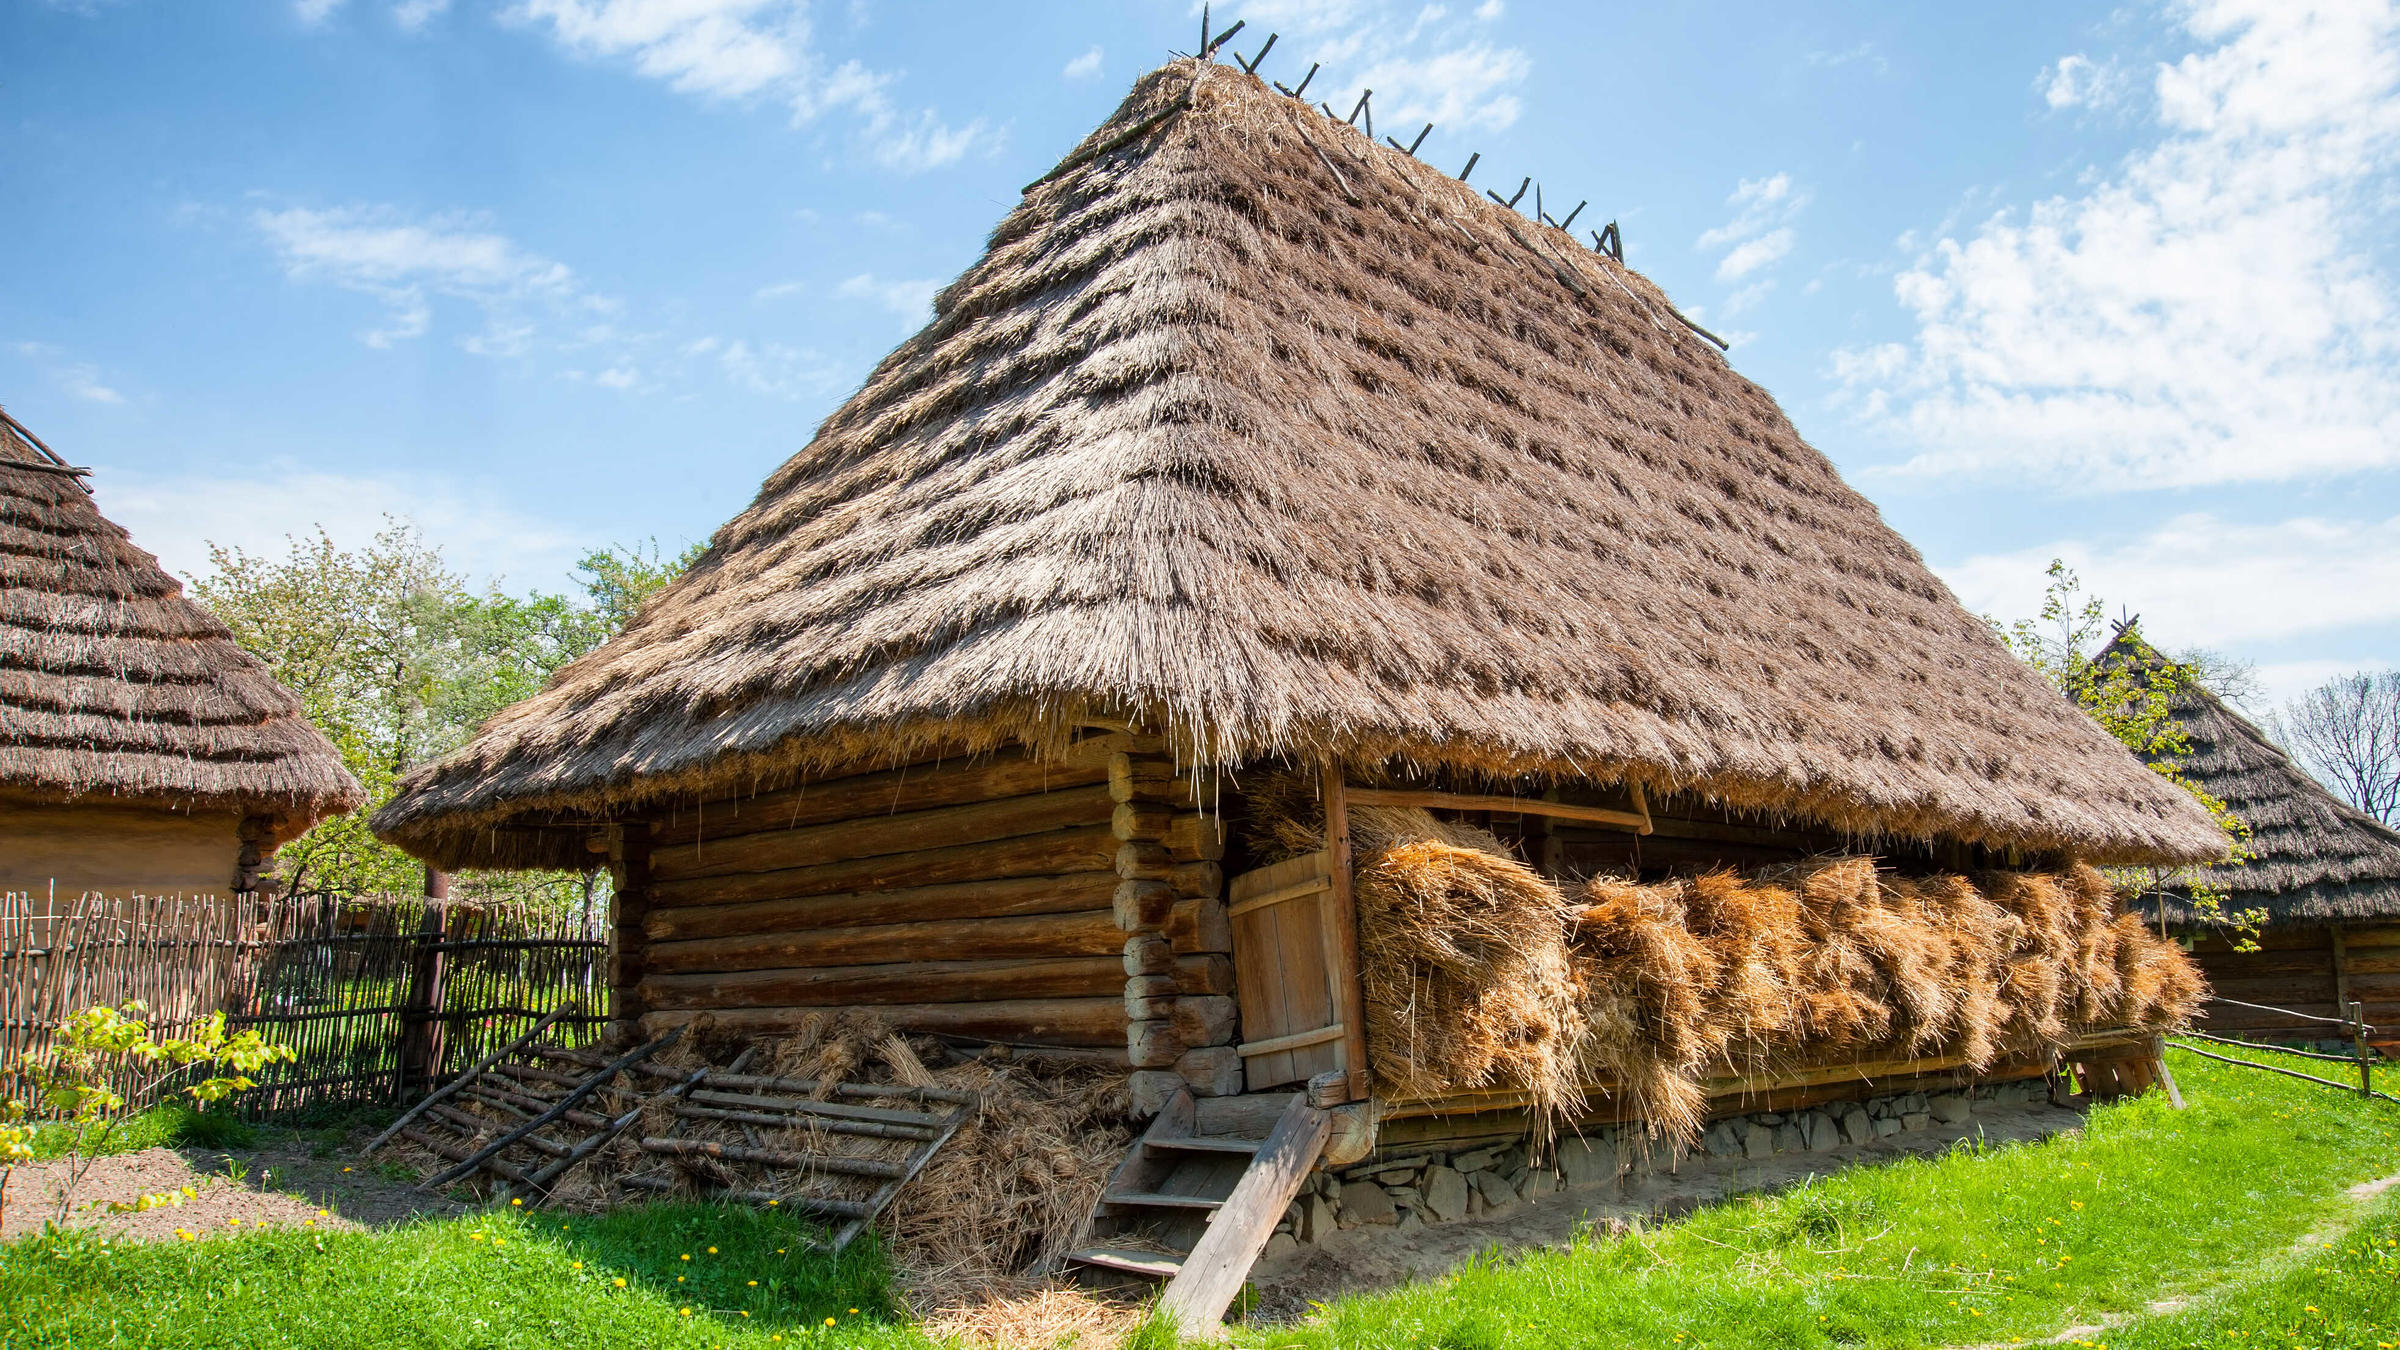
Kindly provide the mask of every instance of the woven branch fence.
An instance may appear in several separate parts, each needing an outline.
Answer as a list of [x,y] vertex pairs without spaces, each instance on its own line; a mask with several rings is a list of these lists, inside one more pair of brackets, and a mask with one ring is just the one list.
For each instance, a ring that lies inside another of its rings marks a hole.
[[25,1090],[17,1065],[48,1048],[59,1022],[88,1007],[141,1001],[155,1032],[179,1036],[211,1012],[224,1012],[232,1029],[251,1027],[299,1056],[259,1074],[260,1087],[238,1099],[245,1115],[285,1112],[318,1105],[395,1103],[449,1066],[471,1064],[568,999],[578,1003],[551,1035],[569,1047],[598,1038],[608,1014],[606,914],[384,896],[50,897],[0,895],[0,1096]]

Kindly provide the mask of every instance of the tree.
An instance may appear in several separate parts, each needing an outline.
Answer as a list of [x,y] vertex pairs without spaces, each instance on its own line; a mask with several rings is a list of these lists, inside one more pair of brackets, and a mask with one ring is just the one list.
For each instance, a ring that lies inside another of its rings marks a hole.
[[2361,811],[2388,825],[2400,823],[2400,670],[2357,673],[2329,680],[2287,706],[2275,725],[2280,736],[2319,779]]
[[[586,594],[582,600],[537,591],[514,597],[493,586],[473,593],[411,524],[389,521],[362,551],[343,550],[320,527],[312,537],[291,539],[282,558],[211,545],[212,574],[193,580],[193,595],[226,622],[239,644],[261,658],[302,700],[307,717],[329,737],[368,792],[367,808],[320,824],[280,851],[276,859],[290,890],[397,891],[415,886],[419,864],[374,838],[366,823],[409,770],[456,748],[498,711],[535,693],[559,667],[595,649],[700,550],[663,560],[657,544],[593,551],[578,564]],[[494,874],[462,879],[466,893],[565,898],[588,889],[572,874]]]
[[[2078,576],[2060,559],[2050,563],[2041,615],[2005,626],[1987,616],[1986,620],[2013,651],[2156,772],[2193,797],[2227,833],[2231,864],[2248,861],[2250,829],[2228,806],[2183,770],[2191,749],[2186,729],[2173,716],[2174,697],[2184,689],[2204,685],[2198,666],[2162,653],[2142,640],[2135,620],[2112,626],[2101,598],[2083,594]],[[2236,947],[2253,950],[2264,910],[2226,911],[2226,893],[2194,867],[2118,869],[2112,879],[2135,900],[2163,901],[2171,892],[2185,898],[2206,923],[2233,929]],[[2111,654],[2112,644],[2122,641],[2137,654],[2133,660]]]

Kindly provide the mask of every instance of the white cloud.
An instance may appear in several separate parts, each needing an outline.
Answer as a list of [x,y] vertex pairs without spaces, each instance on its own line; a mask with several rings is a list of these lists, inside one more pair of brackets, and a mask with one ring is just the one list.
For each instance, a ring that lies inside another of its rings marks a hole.
[[1732,219],[1699,235],[1694,246],[1704,251],[1726,249],[1715,271],[1718,281],[1734,283],[1790,254],[1796,242],[1796,234],[1789,224],[1809,202],[1809,194],[1795,186],[1789,174],[1780,172],[1764,178],[1741,180],[1726,201],[1736,210]]
[[838,297],[867,300],[880,305],[912,324],[930,320],[932,301],[941,284],[933,279],[904,279],[880,280],[872,274],[861,274],[844,280],[834,292]]
[[2122,101],[2131,93],[2131,81],[2126,71],[2114,61],[2096,62],[2081,53],[2060,58],[2035,81],[2049,107],[2056,110],[2077,107],[2106,108]]
[[792,400],[827,397],[841,390],[844,377],[840,369],[816,351],[769,342],[755,346],[742,339],[726,340],[709,335],[687,344],[683,350],[688,357],[713,358],[729,381],[756,394]]
[[1062,70],[1062,77],[1070,79],[1082,79],[1097,75],[1101,69],[1103,58],[1103,48],[1096,44],[1067,63]]
[[122,404],[125,400],[122,393],[105,382],[99,367],[93,363],[70,360],[57,347],[42,342],[22,341],[14,344],[17,351],[40,366],[45,376],[63,392],[79,400],[108,405]]
[[2261,0],[2206,0],[2183,12],[2197,51],[2155,73],[2157,139],[2082,191],[1991,216],[1966,239],[1945,237],[1896,279],[1896,294],[1917,325],[1910,342],[1836,354],[1844,399],[1869,427],[1917,450],[1902,473],[2043,482],[2088,491],[2299,479],[2400,465],[2400,338],[2392,289],[2375,256],[2388,241],[2400,154],[2400,12],[2389,6],[2312,7]]
[[157,555],[170,570],[187,577],[207,573],[209,543],[281,555],[286,535],[305,534],[321,524],[338,545],[360,546],[385,526],[387,516],[410,520],[441,545],[447,563],[473,579],[500,578],[515,586],[560,587],[586,540],[573,537],[557,525],[496,504],[489,492],[430,473],[344,475],[285,465],[247,474],[223,470],[159,476],[102,467],[92,480],[100,508],[129,531],[134,544]]
[[401,0],[392,7],[392,15],[396,24],[406,31],[418,31],[450,8],[451,0]]
[[753,294],[753,302],[765,303],[789,298],[806,293],[807,287],[805,283],[798,281],[787,281],[758,288]]
[[1496,0],[1479,7],[1470,18],[1453,17],[1444,6],[1392,0],[1253,0],[1238,7],[1220,7],[1220,25],[1238,18],[1247,24],[1239,43],[1254,53],[1270,31],[1282,35],[1273,55],[1274,69],[1260,72],[1292,83],[1314,62],[1324,65],[1307,93],[1347,114],[1363,90],[1371,89],[1378,134],[1396,134],[1404,144],[1429,120],[1439,131],[1504,130],[1521,116],[1522,103],[1513,91],[1529,76],[1533,63],[1521,48],[1497,45],[1473,26],[1497,19],[1502,11]]
[[845,109],[860,120],[862,136],[879,163],[909,172],[950,164],[973,148],[996,149],[1000,138],[982,119],[952,128],[930,108],[903,114],[886,93],[896,74],[869,70],[854,59],[831,67],[816,47],[804,0],[516,0],[501,13],[504,20],[543,32],[572,54],[591,60],[628,60],[636,72],[694,96],[723,100],[775,97],[788,105],[796,125]]
[[314,25],[322,22],[343,4],[345,0],[293,0],[293,11],[302,24]]
[[1852,65],[1859,65],[1871,69],[1878,75],[1889,74],[1889,62],[1871,41],[1863,41],[1853,47],[1840,51],[1813,50],[1805,54],[1803,59],[1808,65],[1826,68],[1839,68]]
[[594,307],[568,267],[522,249],[479,216],[453,212],[413,221],[389,206],[354,206],[321,210],[297,207],[253,212],[252,222],[275,250],[287,276],[296,281],[322,281],[377,298],[387,307],[386,323],[359,335],[369,346],[382,347],[424,335],[431,328],[433,299],[440,297],[466,301],[482,310],[486,330],[463,341],[469,351],[487,356],[521,353],[534,330],[523,314],[530,307]]
[[638,380],[638,372],[629,367],[615,367],[603,371],[593,378],[595,383],[603,387],[622,390],[634,387]]
[[2353,522],[2311,516],[2260,524],[2233,523],[2195,512],[2170,519],[2143,536],[2103,547],[2070,540],[1972,558],[1936,569],[1970,609],[2008,619],[2038,613],[2048,561],[2061,557],[2080,574],[2086,592],[2141,615],[2147,636],[2172,650],[2192,646],[2236,649],[2400,621],[2400,517]]

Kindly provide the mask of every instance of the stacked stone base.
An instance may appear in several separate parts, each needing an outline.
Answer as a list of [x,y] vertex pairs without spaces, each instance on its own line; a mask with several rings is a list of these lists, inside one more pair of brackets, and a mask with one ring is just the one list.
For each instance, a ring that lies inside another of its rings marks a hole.
[[1696,1148],[1684,1152],[1644,1138],[1638,1125],[1594,1127],[1558,1143],[1553,1160],[1536,1167],[1525,1140],[1395,1151],[1350,1167],[1315,1172],[1279,1223],[1265,1256],[1287,1255],[1341,1230],[1384,1227],[1406,1231],[1438,1223],[1490,1218],[1559,1190],[1617,1182],[1649,1172],[1671,1170],[1688,1156],[1756,1162],[1787,1154],[1819,1153],[1910,1133],[1971,1126],[1975,1112],[2045,1104],[2049,1091],[2041,1078],[1932,1093],[1912,1092],[1783,1112],[1766,1111],[1720,1119],[1709,1125]]

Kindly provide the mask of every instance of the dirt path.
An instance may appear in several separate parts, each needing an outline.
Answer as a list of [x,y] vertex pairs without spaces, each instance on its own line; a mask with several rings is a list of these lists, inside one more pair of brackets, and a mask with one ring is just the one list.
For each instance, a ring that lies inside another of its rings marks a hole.
[[[1295,1255],[1259,1266],[1252,1275],[1261,1301],[1248,1320],[1256,1325],[1306,1316],[1311,1303],[1439,1276],[1496,1244],[1504,1251],[1567,1247],[1581,1225],[1600,1227],[1677,1217],[1730,1196],[1783,1189],[1851,1165],[1887,1162],[1904,1156],[1940,1154],[1963,1136],[1934,1129],[1821,1152],[1778,1155],[1761,1161],[1687,1157],[1678,1171],[1632,1176],[1621,1182],[1566,1189],[1479,1219],[1407,1228],[1361,1227],[1333,1233],[1322,1246],[1304,1247]],[[1994,1145],[2041,1140],[2082,1128],[2079,1110],[2046,1106],[1979,1110],[1966,1137]]]
[[[258,1227],[310,1225],[342,1229],[387,1226],[421,1214],[452,1215],[467,1208],[446,1198],[413,1191],[414,1176],[396,1179],[357,1159],[350,1144],[328,1149],[298,1136],[263,1134],[257,1147],[220,1150],[155,1148],[97,1159],[78,1190],[68,1224],[135,1240],[175,1240],[181,1231],[197,1237],[248,1231]],[[69,1166],[62,1159],[18,1166],[9,1184],[7,1210],[0,1238],[36,1232],[51,1215]],[[130,1205],[146,1195],[172,1195],[188,1185],[196,1195],[138,1213],[109,1213],[108,1205]]]

